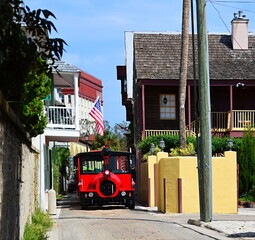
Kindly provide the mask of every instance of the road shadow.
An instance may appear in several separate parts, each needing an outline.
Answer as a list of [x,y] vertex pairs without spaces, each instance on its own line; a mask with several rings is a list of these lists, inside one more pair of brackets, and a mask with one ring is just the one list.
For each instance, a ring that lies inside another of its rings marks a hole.
[[[78,193],[67,193],[67,194],[62,197],[64,198],[58,199],[57,200],[57,207],[60,208],[65,208],[71,210],[81,210],[81,207],[78,195],[76,194]],[[89,206],[89,208],[85,211],[89,211],[106,210],[111,210],[122,209],[126,209],[128,208],[122,205],[96,205],[94,206]]]

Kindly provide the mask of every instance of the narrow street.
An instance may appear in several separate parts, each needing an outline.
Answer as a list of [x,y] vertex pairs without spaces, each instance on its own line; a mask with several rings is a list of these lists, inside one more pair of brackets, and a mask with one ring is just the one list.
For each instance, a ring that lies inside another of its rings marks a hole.
[[205,229],[201,232],[201,228],[192,226],[193,227],[185,226],[186,218],[183,220],[183,224],[180,224],[180,219],[175,222],[175,218],[181,217],[179,215],[165,214],[160,213],[154,210],[149,211],[145,208],[141,206],[137,206],[134,210],[130,210],[121,206],[114,206],[92,207],[88,210],[80,210],[78,199],[75,194],[71,194],[58,204],[59,215],[54,217],[54,227],[50,235],[49,240],[77,240],[112,239],[126,239],[167,240],[172,239],[176,240],[205,239],[227,239],[222,235],[215,232],[213,236],[217,235],[219,237],[210,237],[212,230]]

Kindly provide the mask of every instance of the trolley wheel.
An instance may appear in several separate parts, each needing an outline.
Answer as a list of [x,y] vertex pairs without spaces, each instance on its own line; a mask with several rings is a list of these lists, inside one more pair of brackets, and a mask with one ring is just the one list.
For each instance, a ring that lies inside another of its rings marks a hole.
[[128,208],[131,210],[133,210],[135,207],[135,199],[134,194],[132,198],[129,202],[128,204]]
[[81,201],[81,210],[87,210],[88,209],[88,205],[85,203],[83,202],[85,201]]
[[135,208],[135,204],[132,200],[132,203],[129,204],[128,207],[131,211],[132,210]]

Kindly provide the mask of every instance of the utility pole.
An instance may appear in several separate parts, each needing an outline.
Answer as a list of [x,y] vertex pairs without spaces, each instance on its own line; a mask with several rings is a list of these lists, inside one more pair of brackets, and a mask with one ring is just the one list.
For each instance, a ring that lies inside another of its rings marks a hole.
[[196,0],[197,10],[197,27],[198,49],[199,83],[199,94],[200,116],[200,149],[198,169],[199,179],[200,206],[200,219],[205,222],[209,222],[212,221],[212,173],[211,138],[211,119],[210,96],[209,69],[208,58],[208,47],[206,25],[206,18],[205,9],[206,5],[205,0]]
[[179,125],[180,135],[180,148],[184,149],[186,146],[186,128],[185,109],[186,93],[187,77],[188,59],[189,37],[189,18],[190,4],[190,0],[183,0],[183,4],[182,23],[182,28],[181,49],[181,54],[180,71],[180,75],[179,96],[179,117],[180,121]]

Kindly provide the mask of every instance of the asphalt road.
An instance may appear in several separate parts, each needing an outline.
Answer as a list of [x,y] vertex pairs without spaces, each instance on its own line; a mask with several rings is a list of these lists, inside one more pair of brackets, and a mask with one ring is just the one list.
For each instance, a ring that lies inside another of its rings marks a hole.
[[[187,227],[179,222],[175,221],[175,218],[169,218],[167,214],[163,214],[156,211],[148,211],[138,205],[133,211],[121,206],[112,206],[94,207],[87,210],[80,210],[80,206],[78,200],[75,195],[69,195],[69,197],[59,203],[58,209],[59,215],[54,218],[54,227],[52,231],[49,235],[49,240],[90,240],[94,239],[101,240],[106,240],[119,239],[123,240],[127,239],[156,240],[179,240],[192,240],[223,239],[227,239],[218,233],[214,233],[213,237],[205,232],[201,231],[197,231],[195,227],[191,228]],[[205,230],[209,232],[213,230]]]

